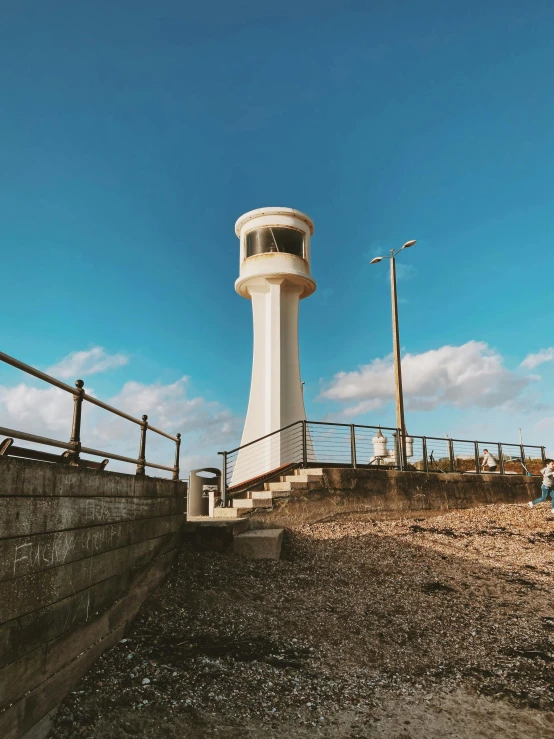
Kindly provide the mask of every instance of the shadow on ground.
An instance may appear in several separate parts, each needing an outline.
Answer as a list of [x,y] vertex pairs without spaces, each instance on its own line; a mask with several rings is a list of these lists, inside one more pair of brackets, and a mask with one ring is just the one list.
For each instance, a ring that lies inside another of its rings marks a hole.
[[185,548],[168,581],[145,603],[128,638],[102,657],[60,709],[51,738],[198,737],[435,737],[554,737],[554,680],[553,525],[540,510],[498,505],[452,513],[433,519],[387,522],[343,520],[288,530],[281,562],[242,559],[234,554],[197,553]]

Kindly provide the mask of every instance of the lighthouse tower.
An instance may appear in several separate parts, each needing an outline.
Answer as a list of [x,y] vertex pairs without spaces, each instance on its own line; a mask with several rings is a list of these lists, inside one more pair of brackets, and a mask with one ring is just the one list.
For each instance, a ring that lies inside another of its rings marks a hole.
[[[281,207],[255,209],[239,217],[234,230],[240,239],[240,274],[235,284],[236,292],[252,301],[254,338],[253,347],[253,363],[249,404],[241,444],[245,445],[293,423],[306,419],[300,373],[298,335],[298,315],[299,301],[313,293],[316,287],[310,271],[310,238],[314,231],[314,224],[307,215],[294,209]],[[285,441],[285,433],[272,435],[268,440],[239,451],[232,475],[232,486],[279,467],[290,460],[291,440]]]

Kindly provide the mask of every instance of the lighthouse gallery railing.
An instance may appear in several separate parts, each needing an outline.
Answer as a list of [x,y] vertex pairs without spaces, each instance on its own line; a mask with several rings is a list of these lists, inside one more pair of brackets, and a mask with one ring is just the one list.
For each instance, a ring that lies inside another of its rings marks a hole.
[[[393,469],[416,472],[489,474],[488,466],[482,464],[483,451],[487,449],[497,461],[496,474],[539,475],[545,459],[545,446],[406,435],[406,459],[402,459],[402,447],[399,429],[363,425],[305,421],[298,421],[250,443],[222,453],[222,502],[225,506],[232,495],[294,467],[346,467],[372,469]],[[380,434],[384,437],[380,444],[374,446],[373,439]],[[268,469],[267,460],[276,458],[280,461]],[[376,447],[381,450],[379,456],[375,455]]]

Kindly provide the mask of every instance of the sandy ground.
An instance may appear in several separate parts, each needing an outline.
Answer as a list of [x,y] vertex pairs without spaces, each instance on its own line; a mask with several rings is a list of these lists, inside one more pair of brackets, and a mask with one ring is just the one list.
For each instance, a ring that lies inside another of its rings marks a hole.
[[208,737],[373,737],[399,739],[549,738],[554,736],[554,521],[547,508],[498,505],[456,512],[436,518],[393,521],[343,520],[288,530],[281,561],[247,560],[233,554],[198,553],[185,548],[168,581],[145,603],[128,637],[104,655],[60,708],[51,739],[86,737],[97,739]]

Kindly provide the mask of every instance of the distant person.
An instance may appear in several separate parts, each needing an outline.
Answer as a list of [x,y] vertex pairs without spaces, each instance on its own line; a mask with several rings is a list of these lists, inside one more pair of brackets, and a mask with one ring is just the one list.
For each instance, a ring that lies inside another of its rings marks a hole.
[[529,507],[532,508],[539,503],[547,501],[549,494],[552,502],[551,511],[554,516],[554,460],[548,458],[545,460],[546,466],[540,471],[543,476],[541,491],[541,497],[529,503]]
[[496,472],[498,464],[496,458],[485,448],[483,451],[483,455],[482,468],[488,465],[488,472]]

